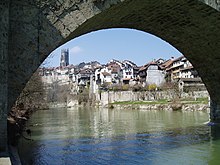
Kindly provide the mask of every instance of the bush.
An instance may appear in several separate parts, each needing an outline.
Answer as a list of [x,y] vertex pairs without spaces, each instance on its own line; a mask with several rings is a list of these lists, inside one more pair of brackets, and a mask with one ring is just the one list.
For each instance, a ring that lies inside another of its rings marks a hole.
[[82,89],[82,92],[78,94],[78,103],[80,104],[84,103],[88,103],[90,101],[89,98],[89,90],[87,88],[83,88],[85,89]]
[[182,108],[182,104],[178,103],[173,103],[171,106],[172,110],[175,111],[180,111]]
[[130,90],[131,87],[127,84],[122,84],[124,85],[115,85],[110,87],[109,90],[112,91],[126,91]]
[[108,107],[110,109],[114,109],[114,105],[113,104],[109,104]]
[[127,84],[123,85],[122,86],[122,91],[128,91],[130,88],[131,87]]
[[137,84],[133,86],[132,89],[133,92],[144,91],[146,90],[146,88],[139,84]]
[[157,85],[155,84],[149,84],[148,86],[148,90],[151,91],[155,91],[157,89]]

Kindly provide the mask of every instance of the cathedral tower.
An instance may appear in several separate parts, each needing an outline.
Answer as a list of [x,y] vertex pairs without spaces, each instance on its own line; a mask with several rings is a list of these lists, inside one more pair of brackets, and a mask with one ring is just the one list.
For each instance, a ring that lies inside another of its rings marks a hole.
[[69,50],[67,49],[62,49],[61,52],[60,66],[62,67],[70,65],[69,64]]

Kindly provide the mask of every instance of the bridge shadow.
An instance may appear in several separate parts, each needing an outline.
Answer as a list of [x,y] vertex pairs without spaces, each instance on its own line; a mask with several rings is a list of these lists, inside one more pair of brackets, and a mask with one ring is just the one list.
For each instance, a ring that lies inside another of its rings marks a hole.
[[211,133],[210,131],[212,139],[213,140],[219,140],[220,138],[220,124],[217,124],[209,127],[211,127]]
[[211,154],[208,164],[210,165],[214,165],[219,164],[220,160],[220,159],[219,155],[220,151],[220,125],[218,124],[211,126],[211,137],[212,139],[210,141]]

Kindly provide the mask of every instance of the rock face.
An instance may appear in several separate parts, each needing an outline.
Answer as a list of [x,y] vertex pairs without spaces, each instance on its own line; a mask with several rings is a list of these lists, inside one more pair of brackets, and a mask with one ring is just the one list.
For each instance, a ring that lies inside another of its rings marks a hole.
[[[151,0],[69,0],[62,1],[56,0],[16,0],[12,1],[8,0],[1,0],[0,5],[0,25],[1,23],[0,48],[1,52],[0,57],[0,74],[1,78],[0,83],[0,102],[1,132],[0,145],[0,150],[5,150],[1,146],[6,143],[5,139],[6,133],[6,121],[7,110],[10,108],[32,74],[48,55],[52,51],[57,47],[66,42],[77,37],[92,31],[109,28],[131,28],[141,30],[156,35],[170,43],[185,55],[194,66],[202,78],[211,96],[213,108],[212,115],[214,120],[220,120],[220,82],[220,67],[219,63],[220,55],[220,31],[219,33],[220,26],[219,1],[211,0],[185,0],[171,1],[163,0],[159,1]],[[209,7],[211,6],[218,10]]]

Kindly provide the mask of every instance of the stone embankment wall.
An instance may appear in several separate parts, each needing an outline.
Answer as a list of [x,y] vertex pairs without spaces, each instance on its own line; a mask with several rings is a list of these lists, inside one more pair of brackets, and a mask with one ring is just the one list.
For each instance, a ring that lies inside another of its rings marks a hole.
[[[125,101],[136,101],[153,100],[151,101],[157,100],[166,99],[171,101],[177,98],[177,96],[174,91],[170,90],[169,91],[165,91],[149,92],[151,91],[141,92],[123,91],[116,92],[110,91],[103,92],[99,93],[96,94],[96,99],[100,104],[100,105],[104,106],[110,103]],[[180,97],[183,98],[192,98],[197,99],[195,98],[209,97],[209,95],[207,91],[192,91],[194,92],[182,93],[181,93]]]
[[125,105],[117,104],[111,105],[110,108],[123,109],[130,109],[147,110],[160,110],[177,111],[179,110],[184,111],[205,111],[209,112],[210,110],[210,109],[209,105],[205,104],[174,104],[170,103],[168,104],[155,104],[151,105],[143,104],[129,104]]
[[[92,105],[100,107],[106,107],[120,109],[130,109],[149,110],[172,110],[193,111],[209,111],[210,109],[209,105],[205,104],[193,104],[181,103],[177,101],[177,103],[173,103],[174,98],[175,100],[176,94],[171,90],[169,91],[145,92],[137,92],[127,91],[113,92],[113,91],[97,93],[93,99],[92,98],[93,102]],[[110,103],[125,101],[152,101],[159,100],[162,99],[166,99],[172,101],[166,104],[131,104],[112,104]],[[207,91],[193,91],[195,92],[181,93],[181,99],[187,98],[186,99],[190,98],[194,99],[198,98],[209,97],[209,95]],[[68,107],[81,106],[89,106],[89,104],[88,103],[80,104],[79,106],[78,100],[74,97],[69,97],[66,103],[67,108]],[[63,103],[62,106],[66,106]]]

